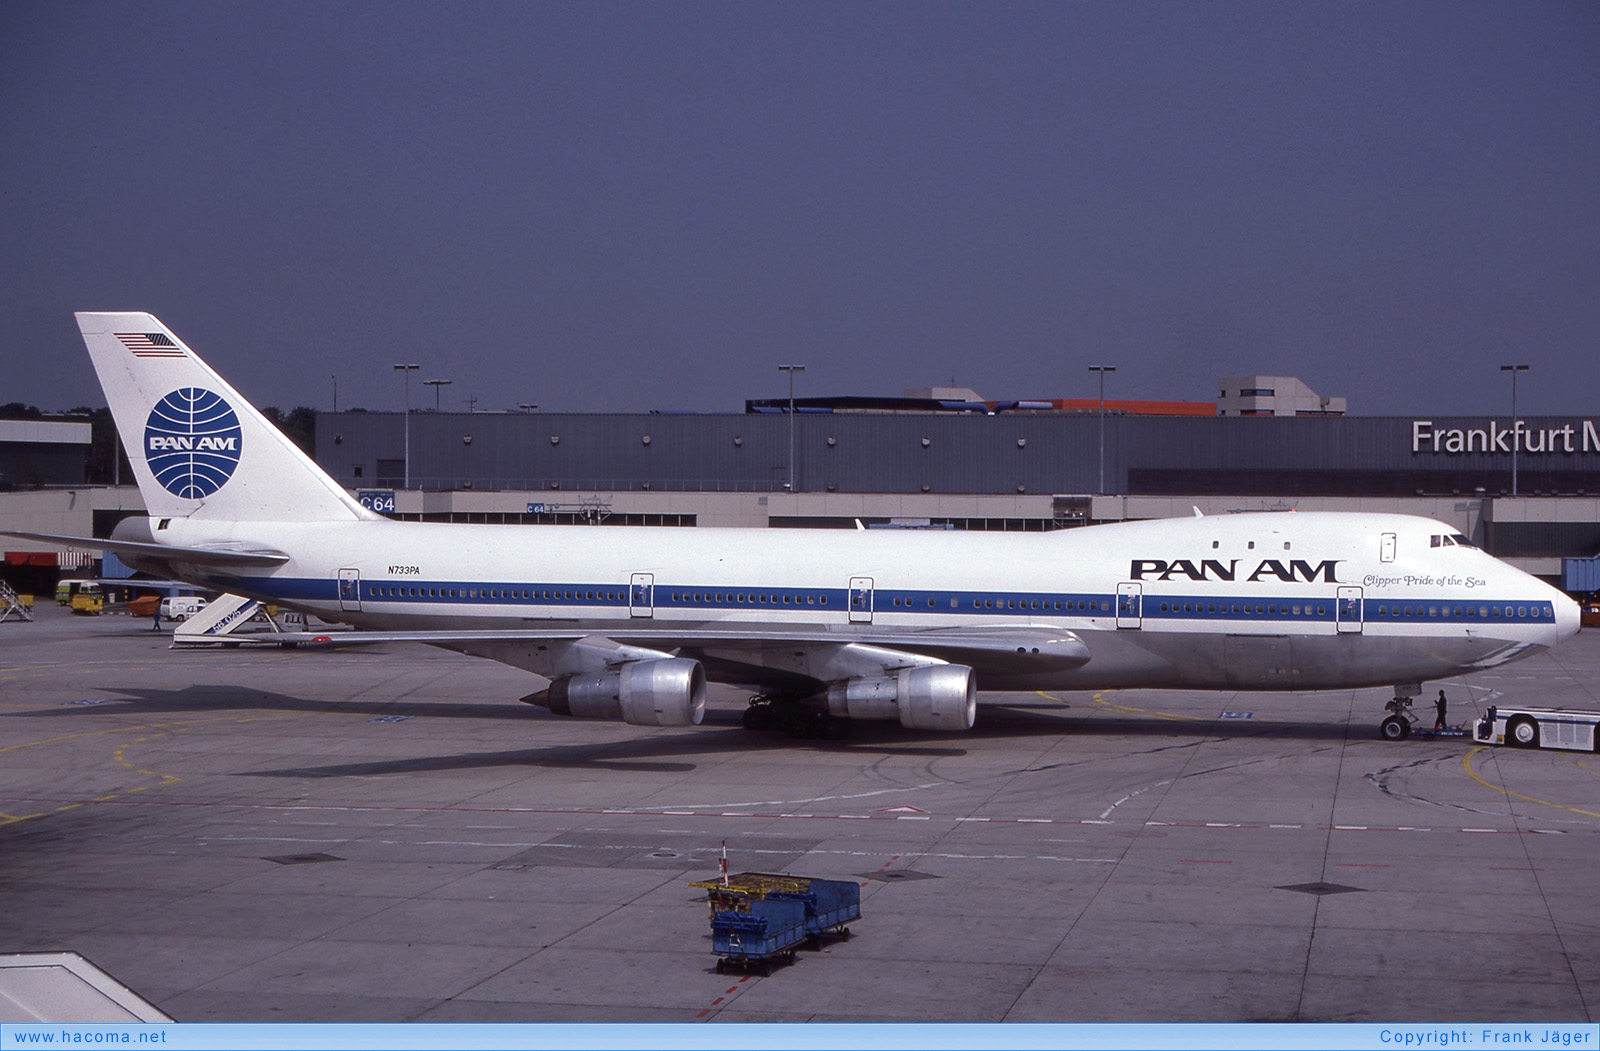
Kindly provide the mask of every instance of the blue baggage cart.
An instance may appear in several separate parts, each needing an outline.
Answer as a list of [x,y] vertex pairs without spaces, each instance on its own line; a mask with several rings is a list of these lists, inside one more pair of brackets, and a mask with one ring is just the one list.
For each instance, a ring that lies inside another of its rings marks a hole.
[[802,891],[776,891],[767,893],[766,900],[791,900],[801,902],[805,907],[807,932],[814,943],[820,941],[823,934],[830,931],[847,940],[850,935],[848,921],[860,919],[860,887],[856,882],[816,879],[809,879],[807,888]]
[[804,903],[796,901],[760,899],[749,902],[748,911],[728,910],[715,913],[712,919],[713,950],[719,957],[716,964],[717,973],[722,973],[727,966],[757,967],[770,976],[775,959],[794,960],[796,947],[808,937]]

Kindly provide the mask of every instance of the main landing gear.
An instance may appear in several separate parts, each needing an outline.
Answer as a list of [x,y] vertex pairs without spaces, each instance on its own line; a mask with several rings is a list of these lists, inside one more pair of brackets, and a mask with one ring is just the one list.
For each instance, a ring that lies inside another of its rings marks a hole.
[[760,731],[781,730],[793,739],[812,739],[841,740],[849,735],[850,721],[835,716],[823,709],[792,700],[762,696],[752,697],[742,716],[742,724],[746,729]]

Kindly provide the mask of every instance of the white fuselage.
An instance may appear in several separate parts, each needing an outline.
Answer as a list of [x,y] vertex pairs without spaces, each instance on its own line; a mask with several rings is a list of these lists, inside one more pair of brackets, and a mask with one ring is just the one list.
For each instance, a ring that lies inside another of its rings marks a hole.
[[[1577,630],[1577,606],[1555,589],[1468,545],[1441,523],[1403,515],[1239,514],[1108,525],[1041,534],[454,525],[394,522],[171,522],[164,540],[189,545],[237,541],[281,549],[291,560],[274,570],[223,573],[195,566],[189,574],[216,586],[373,630],[573,628],[626,642],[631,630],[738,629],[755,638],[798,628],[827,630],[844,642],[889,630],[913,632],[961,628],[1046,628],[1076,634],[1091,654],[1079,667],[1042,669],[974,661],[983,690],[1122,687],[1300,689],[1415,683],[1503,663],[1551,645]],[[695,652],[716,680],[759,683],[766,658],[746,652],[726,659],[711,650]]]

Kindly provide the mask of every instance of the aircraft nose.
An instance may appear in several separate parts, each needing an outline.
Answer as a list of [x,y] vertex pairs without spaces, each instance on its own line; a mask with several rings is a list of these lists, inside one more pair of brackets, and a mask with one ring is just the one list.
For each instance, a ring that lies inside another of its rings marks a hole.
[[1556,591],[1552,599],[1555,615],[1555,635],[1557,640],[1569,637],[1579,630],[1581,621],[1579,604],[1563,593]]

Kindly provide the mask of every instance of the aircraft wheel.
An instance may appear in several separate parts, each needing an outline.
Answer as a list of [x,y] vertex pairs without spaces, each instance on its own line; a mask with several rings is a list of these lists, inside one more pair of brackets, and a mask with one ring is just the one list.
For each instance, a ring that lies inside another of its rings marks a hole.
[[1410,728],[1408,721],[1397,716],[1390,716],[1382,721],[1380,725],[1380,734],[1384,740],[1393,741],[1400,741],[1409,736]]
[[828,740],[838,741],[848,737],[852,726],[848,720],[839,718],[830,714],[821,716],[821,736]]
[[1539,730],[1536,722],[1530,718],[1522,717],[1514,720],[1508,725],[1506,737],[1508,743],[1521,748],[1537,748],[1539,744]]
[[719,958],[716,962],[715,967],[715,971],[718,975],[724,973],[724,961]]
[[741,717],[742,724],[747,730],[760,731],[770,729],[772,713],[767,706],[750,705],[744,710]]

